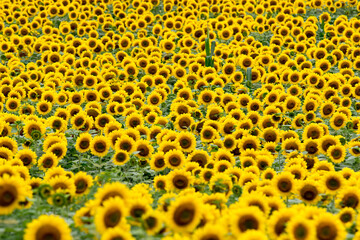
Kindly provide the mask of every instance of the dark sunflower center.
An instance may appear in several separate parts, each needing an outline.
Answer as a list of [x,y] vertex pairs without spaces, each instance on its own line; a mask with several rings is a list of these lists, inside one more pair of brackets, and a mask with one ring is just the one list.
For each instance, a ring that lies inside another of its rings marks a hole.
[[95,151],[100,153],[105,152],[106,148],[106,144],[103,142],[98,142],[94,144],[94,147]]
[[86,191],[84,190],[86,190],[88,186],[87,182],[83,179],[78,180],[75,184],[76,186],[76,193],[80,194],[84,192]]
[[283,179],[279,181],[277,185],[279,190],[282,192],[289,192],[291,190],[292,186],[292,184],[290,180],[286,179]]
[[172,182],[173,182],[173,185],[178,189],[183,189],[187,187],[188,185],[188,181],[187,177],[180,175],[176,176],[175,176]]
[[240,219],[239,218],[238,224],[238,228],[243,232],[250,229],[258,229],[259,225],[259,222],[254,217],[249,215],[250,216],[245,216]]
[[0,205],[1,207],[5,207],[9,206],[15,201],[16,197],[16,190],[11,188],[12,189],[8,189],[0,190]]
[[188,204],[190,205],[184,205],[177,208],[175,212],[174,211],[173,219],[176,224],[180,226],[185,226],[190,224],[193,220],[195,216],[195,210],[191,203]]
[[62,237],[60,231],[55,227],[50,225],[46,225],[46,224],[40,228],[36,233],[36,238],[34,239],[41,240],[60,240]]
[[105,214],[104,219],[105,226],[109,228],[111,227],[115,227],[119,222],[121,218],[121,212],[117,209],[113,209]]

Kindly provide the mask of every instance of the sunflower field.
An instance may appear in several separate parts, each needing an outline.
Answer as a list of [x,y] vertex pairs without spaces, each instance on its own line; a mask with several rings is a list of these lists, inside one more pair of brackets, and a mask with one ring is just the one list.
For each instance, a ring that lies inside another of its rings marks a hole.
[[77,239],[110,240],[156,239],[173,240],[257,240],[274,239],[309,240],[314,239],[327,240],[360,239],[360,1],[351,0],[1,0],[0,11],[0,240],[64,240]]

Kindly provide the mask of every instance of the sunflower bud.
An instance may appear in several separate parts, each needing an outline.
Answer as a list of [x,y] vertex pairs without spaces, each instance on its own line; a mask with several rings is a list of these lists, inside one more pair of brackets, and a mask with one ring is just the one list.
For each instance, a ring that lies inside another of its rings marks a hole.
[[50,185],[46,184],[43,184],[39,186],[38,191],[39,194],[42,199],[48,199],[46,198],[50,197],[52,191],[52,187]]
[[61,193],[56,193],[51,196],[51,200],[53,205],[57,207],[61,207],[67,204],[67,200],[65,194],[64,194],[60,192]]
[[275,151],[277,151],[277,152],[281,151],[281,146],[279,145],[275,147]]
[[33,140],[37,140],[41,139],[41,132],[38,130],[34,130],[31,132],[31,136]]
[[234,196],[239,197],[242,195],[242,190],[241,186],[237,185],[234,185],[232,189],[232,191],[234,195]]

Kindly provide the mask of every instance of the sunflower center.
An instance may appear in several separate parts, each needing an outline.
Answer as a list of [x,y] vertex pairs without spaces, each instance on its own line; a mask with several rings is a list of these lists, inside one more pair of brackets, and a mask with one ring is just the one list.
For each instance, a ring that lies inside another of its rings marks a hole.
[[121,218],[121,213],[118,209],[114,209],[114,210],[107,212],[104,217],[104,222],[106,227],[109,228],[115,227],[119,222]]
[[140,218],[145,212],[146,211],[142,208],[138,207],[139,208],[135,208],[131,211],[131,215],[135,218]]
[[297,226],[294,230],[294,234],[297,240],[298,239],[303,239],[307,236],[307,232],[306,228],[302,225],[301,224]]
[[88,185],[86,181],[83,179],[81,179],[75,182],[76,188],[76,193],[79,194],[83,193],[87,189]]
[[317,229],[317,235],[318,239],[322,240],[335,239],[337,235],[336,227],[331,225],[327,225],[321,224],[320,225]]
[[331,190],[335,190],[339,188],[340,187],[340,183],[337,179],[333,178],[329,179],[326,183],[327,188],[329,188]]
[[9,189],[0,190],[0,206],[5,207],[9,206],[15,201],[16,197],[16,190],[12,187]]
[[195,216],[195,212],[194,208],[190,202],[189,205],[184,205],[177,208],[175,212],[174,211],[173,219],[176,224],[180,226],[185,226],[190,224],[193,220]]
[[188,185],[188,180],[186,176],[178,175],[179,176],[175,176],[173,180],[173,185],[178,189],[183,189],[187,187]]
[[153,217],[148,217],[148,219],[147,217],[145,221],[147,228],[147,229],[151,229],[155,227],[157,222],[157,219]]
[[121,162],[125,161],[127,157],[125,153],[120,152],[120,154],[119,152],[116,156],[116,160],[117,162]]
[[277,185],[279,190],[282,192],[289,192],[291,190],[292,186],[292,184],[290,180],[286,179],[283,179],[279,181]]
[[275,232],[278,236],[282,234],[285,230],[286,228],[286,224],[289,220],[289,218],[287,217],[283,217],[285,218],[282,218],[276,223],[275,228]]
[[356,208],[358,206],[359,200],[356,196],[352,195],[348,196],[345,196],[343,200],[343,205],[346,207]]
[[315,199],[318,194],[318,193],[317,189],[313,186],[309,186],[305,187],[305,188],[301,190],[301,196],[306,200],[311,201]]
[[94,144],[94,148],[96,152],[101,152],[99,153],[105,152],[106,148],[106,144],[103,142],[98,142]]
[[44,168],[51,168],[53,165],[53,160],[49,158],[48,158],[44,160],[43,165]]
[[85,140],[81,141],[79,145],[81,149],[87,149],[89,147],[90,143],[88,140]]
[[350,213],[344,213],[346,214],[342,214],[340,218],[342,222],[346,223],[352,220],[352,217]]
[[169,158],[169,162],[172,166],[176,166],[175,167],[180,165],[181,161],[178,157],[174,156],[173,156]]
[[156,184],[157,188],[162,189],[166,188],[165,187],[165,183],[162,181],[158,181]]
[[341,157],[341,151],[338,149],[334,149],[336,150],[332,151],[332,154],[331,154],[333,158],[337,159]]
[[24,166],[28,166],[30,163],[31,165],[32,159],[30,156],[23,156],[21,159],[23,163]]
[[252,216],[248,215],[239,219],[238,224],[238,228],[243,232],[250,229],[258,229],[259,225],[259,222]]
[[206,139],[211,139],[213,135],[211,131],[207,130],[205,130],[203,134],[203,135],[205,138]]
[[189,148],[191,144],[191,142],[187,139],[182,139],[180,142],[181,147],[184,148]]
[[165,163],[164,159],[160,158],[162,159],[157,159],[155,162],[155,166],[158,168],[162,168],[165,164]]
[[62,237],[60,232],[55,226],[47,225],[43,225],[36,233],[36,238],[34,239],[41,240],[60,240]]
[[147,156],[149,153],[149,149],[145,146],[139,146],[138,149],[138,151],[140,151],[139,155],[143,157]]

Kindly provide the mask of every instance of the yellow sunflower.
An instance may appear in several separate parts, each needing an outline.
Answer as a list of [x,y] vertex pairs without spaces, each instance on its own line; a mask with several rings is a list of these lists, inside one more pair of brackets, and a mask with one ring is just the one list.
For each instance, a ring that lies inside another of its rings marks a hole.
[[26,196],[29,196],[28,191],[32,191],[29,185],[21,178],[16,176],[2,175],[2,177],[0,177],[0,215],[4,215],[12,213],[15,209],[20,207],[20,202],[25,201]]
[[90,145],[90,150],[92,154],[96,156],[101,157],[105,156],[107,154],[110,147],[110,143],[108,139],[104,136],[96,136],[91,140]]
[[40,217],[34,220],[28,224],[25,230],[24,240],[47,239],[55,239],[70,240],[72,239],[71,235],[71,231],[69,227],[64,219],[58,216],[54,215],[41,215]]
[[124,202],[119,196],[112,198],[107,200],[103,202],[103,206],[97,208],[97,210],[94,219],[95,224],[96,228],[99,233],[104,233],[107,229],[112,228],[118,227],[124,224],[126,224],[126,216],[128,216],[128,210]]
[[193,195],[188,195],[184,196],[178,197],[175,201],[170,204],[167,214],[166,222],[170,229],[171,229],[175,232],[192,232],[200,222],[201,215],[202,209],[202,204],[201,200]]

